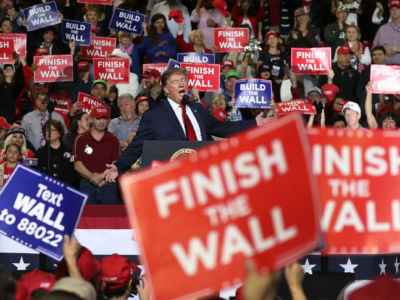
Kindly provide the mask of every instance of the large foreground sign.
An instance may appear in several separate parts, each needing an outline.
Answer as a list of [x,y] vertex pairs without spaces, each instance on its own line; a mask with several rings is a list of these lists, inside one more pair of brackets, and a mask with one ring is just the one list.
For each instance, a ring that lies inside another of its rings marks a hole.
[[326,252],[331,254],[344,253],[400,253],[400,133],[396,131],[379,131],[325,130],[313,129],[308,131],[312,147],[313,171],[318,179],[321,192],[322,217],[321,222],[322,230],[326,232]]
[[[308,145],[301,119],[293,114],[280,120],[241,134],[226,141],[209,146],[192,155],[157,168],[123,176],[121,180],[122,192],[132,224],[138,233],[144,265],[150,277],[154,296],[158,299],[170,299],[181,297],[193,299],[217,291],[224,285],[234,285],[236,281],[244,279],[244,261],[251,256],[262,270],[275,270],[311,251],[318,245],[319,232],[318,193],[315,178],[311,174]],[[179,289],[169,283],[179,281]],[[286,186],[295,185],[295,193]]]

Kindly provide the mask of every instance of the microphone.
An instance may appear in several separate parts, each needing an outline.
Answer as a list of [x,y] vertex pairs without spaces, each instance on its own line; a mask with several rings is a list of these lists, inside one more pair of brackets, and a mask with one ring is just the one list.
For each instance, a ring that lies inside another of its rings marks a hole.
[[190,100],[189,102],[189,96],[185,94],[182,98],[182,102],[181,102],[184,106],[188,104],[189,104]]
[[181,104],[183,105],[182,110],[183,108],[183,120],[185,131],[185,137],[187,141],[188,139],[188,133],[187,124],[186,117],[187,119],[186,110],[186,105],[189,104],[189,96],[185,94],[182,98],[182,100]]

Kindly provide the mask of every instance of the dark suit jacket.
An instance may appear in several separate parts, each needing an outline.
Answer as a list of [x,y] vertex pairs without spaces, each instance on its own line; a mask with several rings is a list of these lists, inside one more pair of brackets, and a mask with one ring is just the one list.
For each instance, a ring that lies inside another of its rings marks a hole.
[[[165,99],[151,108],[143,114],[136,136],[128,146],[122,153],[116,164],[119,174],[127,171],[130,167],[141,155],[143,142],[147,140],[186,140],[185,134],[175,114],[167,100]],[[195,103],[190,103],[189,106],[194,114],[199,124],[203,140],[211,140],[211,135],[222,137],[226,137],[242,130],[257,125],[255,120],[239,122],[221,122],[208,114],[201,104]]]

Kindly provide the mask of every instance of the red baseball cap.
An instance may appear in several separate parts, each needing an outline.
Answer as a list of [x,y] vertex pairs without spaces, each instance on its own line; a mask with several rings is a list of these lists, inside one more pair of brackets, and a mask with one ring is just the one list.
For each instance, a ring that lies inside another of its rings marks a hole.
[[92,111],[91,112],[91,116],[97,119],[100,118],[104,118],[104,117],[108,119],[110,118],[110,109],[108,107],[104,106],[100,106],[96,107],[93,107]]
[[48,55],[49,55],[49,50],[46,48],[37,48],[35,52],[35,56]]
[[229,66],[233,68],[235,68],[234,63],[232,60],[224,60],[222,63],[222,69],[227,66]]
[[338,56],[340,54],[349,54],[351,53],[351,49],[349,47],[345,46],[340,46],[337,51]]
[[161,73],[156,69],[151,69],[144,71],[142,75],[141,76],[141,77],[146,78],[152,77],[153,76],[159,78],[161,78]]
[[132,278],[134,274],[138,268],[136,264],[132,262],[128,259],[117,254],[113,254],[113,255],[105,257],[101,260],[101,266],[100,279],[101,285],[104,290],[113,290],[121,288],[127,285]]
[[213,109],[212,114],[216,119],[222,122],[224,122],[226,121],[228,117],[228,113],[222,108],[221,107],[217,107]]
[[337,93],[340,91],[338,87],[334,84],[324,84],[321,89],[323,94],[329,101],[333,101],[335,98]]
[[11,127],[11,126],[6,120],[4,117],[0,117],[0,127],[3,128],[7,129],[8,131]]
[[141,102],[144,101],[148,101],[150,104],[150,100],[149,97],[145,96],[141,96],[137,98],[135,102],[135,105],[137,105]]
[[18,282],[18,285],[16,295],[16,300],[30,300],[32,292],[41,289],[48,291],[50,290],[56,281],[56,279],[54,275],[50,273],[46,273],[41,271],[37,269],[35,269],[28,273],[23,274]]
[[394,0],[390,2],[390,8],[397,6],[396,7],[400,8],[400,1],[396,0]]
[[229,12],[226,10],[228,9],[226,1],[222,0],[214,0],[212,6],[220,11],[222,15],[227,16],[229,15]]
[[90,67],[89,63],[84,61],[82,61],[78,63],[77,66],[77,70],[80,71],[89,71]]
[[172,9],[169,14],[168,17],[169,21],[170,20],[173,18],[176,23],[182,23],[184,19],[182,11],[179,9]]
[[[92,280],[99,272],[99,263],[94,257],[91,251],[84,247],[81,247],[80,253],[78,257],[78,266],[83,278],[88,281]],[[68,269],[64,258],[57,266],[56,275],[57,280],[68,275]],[[92,111],[93,112],[94,108]]]
[[347,300],[361,300],[377,299],[394,300],[399,298],[400,290],[400,283],[395,279],[388,276],[381,276],[369,283],[349,293]]
[[265,40],[267,40],[271,35],[276,37],[279,38],[279,34],[275,31],[271,31],[273,30],[269,31],[265,34]]

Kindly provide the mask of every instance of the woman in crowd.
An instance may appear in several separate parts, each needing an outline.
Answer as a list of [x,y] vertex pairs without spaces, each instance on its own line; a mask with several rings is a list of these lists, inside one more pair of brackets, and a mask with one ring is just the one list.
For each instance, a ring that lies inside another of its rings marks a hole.
[[85,112],[80,112],[72,117],[71,120],[70,126],[70,130],[64,137],[63,141],[65,146],[68,151],[68,152],[72,152],[73,143],[74,143],[76,136],[89,130],[90,126],[90,120],[89,115]]
[[235,24],[235,27],[239,27],[243,25],[248,25],[250,28],[249,32],[250,32],[249,38],[257,38],[260,40],[262,39],[261,30],[258,32],[257,22],[262,21],[265,16],[264,0],[259,1],[259,7],[255,7],[255,1],[247,0],[238,0],[234,5],[231,14],[232,20]]
[[1,162],[3,162],[3,157],[2,155],[5,150],[9,144],[16,144],[20,146],[21,148],[21,158],[20,156],[21,161],[22,161],[27,158],[34,158],[34,154],[31,150],[27,148],[27,142],[25,136],[25,130],[21,127],[13,127],[7,132],[7,136],[4,142],[4,145],[0,153],[1,157]]
[[[37,150],[35,156],[38,160],[38,164],[37,168],[42,172],[59,179],[72,185],[76,184],[76,178],[74,171],[73,164],[71,160],[72,155],[66,148],[63,142],[64,130],[61,122],[56,120],[47,121],[42,128],[42,132],[46,139],[46,145],[45,145]],[[48,165],[49,161],[48,143],[50,143],[50,165]]]
[[135,112],[137,117],[140,118],[142,117],[143,113],[149,109],[150,107],[150,99],[146,96],[141,96],[137,98],[135,104]]
[[0,164],[0,190],[8,180],[16,167],[20,159],[21,153],[21,147],[17,144],[9,144],[5,149],[4,154],[3,152],[2,158],[4,161],[4,163]]
[[196,29],[192,31],[189,35],[189,39],[190,43],[187,43],[184,39],[183,34],[183,30],[184,22],[180,22],[178,27],[178,31],[177,38],[176,38],[179,51],[182,52],[191,52],[208,53],[215,52],[205,47],[204,40],[204,36],[203,32],[199,29]]
[[135,72],[139,77],[141,73],[140,68],[140,60],[144,55],[146,58],[148,63],[160,63],[158,62],[168,63],[170,58],[175,58],[177,50],[175,37],[173,37],[168,28],[166,21],[165,16],[161,14],[156,14],[151,18],[151,22],[148,28],[146,22],[142,23],[144,39],[142,43],[134,47],[134,52],[132,64]]
[[257,71],[261,64],[268,64],[271,68],[271,78],[275,84],[273,85],[275,86],[274,93],[276,97],[276,101],[280,103],[280,94],[279,92],[281,84],[283,80],[288,78],[287,72],[288,68],[289,59],[287,53],[282,50],[282,45],[280,41],[280,38],[278,33],[274,31],[270,31],[265,35],[266,46],[263,52],[261,52],[259,58],[257,62]]
[[[350,48],[352,52],[351,61],[351,65],[360,73],[368,66],[371,64],[371,54],[369,48],[359,41],[361,36],[359,27],[352,25],[348,25],[345,31],[346,46]],[[337,50],[334,59],[335,63],[337,59]]]
[[155,63],[162,62],[167,63],[170,58],[175,58],[176,54],[176,42],[174,38],[170,32],[166,22],[165,16],[161,14],[156,14],[151,18],[151,22],[147,29],[146,23],[143,23],[144,37],[142,44],[136,46],[135,48],[140,54],[144,53],[149,63]]

